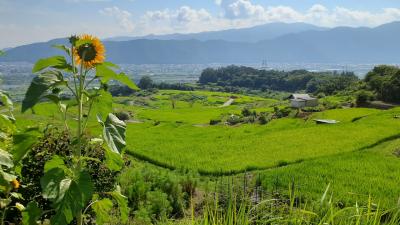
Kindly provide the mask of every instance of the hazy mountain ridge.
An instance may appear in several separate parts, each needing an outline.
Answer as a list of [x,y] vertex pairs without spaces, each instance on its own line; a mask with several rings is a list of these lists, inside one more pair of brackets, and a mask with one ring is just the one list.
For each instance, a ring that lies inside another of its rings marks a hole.
[[[107,59],[117,63],[148,64],[210,63],[258,63],[265,59],[271,62],[282,62],[344,63],[394,63],[400,61],[400,46],[397,39],[400,35],[400,22],[394,22],[374,28],[362,28],[339,27],[327,30],[311,30],[288,34],[272,39],[252,43],[217,40],[156,40],[140,39],[128,41],[104,41],[107,51]],[[33,62],[40,58],[60,54],[59,50],[51,48],[51,44],[61,44],[67,41],[62,39],[57,39],[47,42],[21,46],[8,50],[5,57],[0,58],[1,61],[24,61]]]
[[273,39],[286,34],[295,33],[312,30],[326,30],[329,28],[320,27],[313,25],[305,23],[270,23],[247,28],[232,29],[217,31],[212,31],[195,33],[181,34],[180,33],[161,35],[150,35],[134,37],[116,37],[105,39],[105,41],[126,41],[142,39],[157,40],[189,40],[194,39],[202,41],[215,40],[221,40],[235,42],[256,42],[269,39]]

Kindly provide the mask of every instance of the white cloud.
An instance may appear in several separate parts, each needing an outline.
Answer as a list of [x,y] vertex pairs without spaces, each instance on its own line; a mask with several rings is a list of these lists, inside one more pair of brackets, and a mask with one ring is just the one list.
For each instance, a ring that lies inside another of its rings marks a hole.
[[141,17],[140,22],[140,29],[143,34],[154,33],[158,34],[180,32],[193,32],[204,31],[206,28],[206,24],[214,23],[214,18],[207,10],[203,9],[194,9],[188,6],[183,6],[175,10],[165,9],[164,10],[148,11]]
[[355,10],[342,7],[336,7],[332,9],[328,9],[323,5],[317,3],[304,12],[298,11],[288,6],[264,6],[252,3],[252,0],[215,0],[215,2],[222,10],[221,19],[233,21],[232,24],[243,24],[254,25],[262,23],[275,22],[305,22],[317,25],[333,27],[336,26],[375,26],[393,21],[400,20],[400,8],[384,8],[379,12],[374,12]]
[[130,12],[123,10],[119,9],[119,8],[115,6],[113,7],[105,8],[102,10],[100,10],[100,13],[104,15],[110,16],[116,19],[118,23],[124,30],[128,32],[132,32],[134,30],[135,26],[135,25],[132,21],[132,15]]
[[400,20],[400,9],[396,8],[385,8],[378,12],[360,11],[341,7],[337,7],[330,9],[325,6],[320,4],[316,4],[303,12],[288,6],[281,5],[275,6],[266,6],[255,4],[250,0],[213,0],[221,8],[221,13],[213,15],[205,9],[195,9],[188,6],[183,6],[174,10],[170,9],[147,11],[140,19],[137,23],[137,35],[149,34],[182,33],[187,33],[218,30],[236,28],[247,27],[274,22],[304,22],[322,26],[332,27],[339,26],[375,26],[397,20]]
[[[196,21],[199,21],[210,20],[212,17],[210,13],[204,9],[196,10],[188,6],[183,6],[176,10],[169,10],[169,9],[153,11],[147,11],[143,17],[142,18],[143,20],[152,21],[156,21],[175,20],[179,22],[184,22],[188,23]],[[168,22],[172,22],[174,21],[170,21]]]
[[239,0],[235,1],[224,1],[221,3],[221,7],[223,7],[225,11],[225,17],[230,18],[228,19],[247,18],[252,18],[261,19],[265,13],[266,10],[260,5],[256,5],[252,4],[249,0]]
[[181,8],[176,11],[176,16],[175,14],[176,19],[180,22],[184,22],[188,23],[198,21],[206,21],[211,19],[212,17],[205,9],[195,10],[187,6],[182,6]]

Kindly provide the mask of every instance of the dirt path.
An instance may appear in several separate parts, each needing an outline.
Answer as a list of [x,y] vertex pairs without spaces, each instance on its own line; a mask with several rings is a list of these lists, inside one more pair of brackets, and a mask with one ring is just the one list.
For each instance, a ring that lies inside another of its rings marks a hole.
[[221,106],[219,107],[226,107],[231,105],[234,101],[234,100],[235,99],[231,98],[227,101]]

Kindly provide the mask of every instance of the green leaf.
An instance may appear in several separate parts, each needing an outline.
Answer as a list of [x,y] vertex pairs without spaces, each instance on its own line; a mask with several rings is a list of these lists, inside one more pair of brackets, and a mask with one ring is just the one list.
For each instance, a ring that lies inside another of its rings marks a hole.
[[0,56],[6,55],[4,54],[6,53],[0,50]]
[[69,56],[71,56],[71,49],[64,45],[52,45],[52,47],[59,49],[63,51]]
[[91,99],[93,102],[92,110],[93,114],[91,115],[95,115],[99,114],[102,115],[106,115],[112,111],[112,104],[113,102],[112,95],[108,92],[104,90],[99,90],[98,94],[95,96],[92,95]]
[[33,107],[35,105],[42,99],[46,97],[47,93],[47,91],[51,89],[52,88],[59,86],[64,86],[68,83],[64,80],[62,73],[58,71],[45,71],[34,78],[31,83],[25,95],[25,97],[22,103],[22,106],[21,111],[24,112],[29,109]]
[[17,177],[14,175],[6,172],[0,169],[0,174],[3,180],[7,182],[7,186],[9,185],[9,181],[10,183],[11,181],[16,179]]
[[72,71],[72,66],[69,64],[67,62],[64,56],[54,56],[52,57],[46,58],[38,60],[34,66],[32,70],[32,73],[35,73],[43,70],[50,67],[51,68],[60,69],[68,71]]
[[110,212],[113,206],[113,202],[109,199],[107,198],[96,201],[97,202],[93,203],[92,208],[96,215],[96,224],[102,225],[108,222],[110,222]]
[[106,149],[105,154],[106,159],[105,163],[107,167],[111,170],[116,171],[120,171],[122,168],[124,164],[124,162],[120,154],[109,150],[110,149]]
[[6,93],[0,90],[0,101],[7,107],[11,109],[13,108],[13,103],[9,97]]
[[123,121],[119,120],[116,116],[111,113],[109,113],[107,118],[105,122],[103,123],[100,117],[101,116],[98,116],[98,120],[103,127],[103,138],[111,150],[116,153],[120,153],[122,150],[126,145],[125,139],[126,125]]
[[61,188],[60,189],[60,184],[65,178],[65,174],[63,169],[59,168],[55,168],[48,170],[41,179],[40,184],[41,182],[42,192],[42,196],[46,199],[54,200],[60,196],[60,192]]
[[117,203],[120,211],[121,220],[123,223],[127,222],[129,213],[128,200],[125,196],[121,194],[121,191],[119,186],[116,187],[118,188],[114,191],[110,193],[109,193]]
[[12,198],[20,199],[24,200],[24,199],[21,193],[13,192],[12,193],[11,191],[10,196],[14,197]]
[[41,134],[38,130],[39,129],[29,129],[22,132],[13,135],[13,148],[12,152],[15,165],[16,164],[24,157],[31,148],[37,141]]
[[103,66],[104,65],[108,67],[111,67],[117,69],[121,68],[117,65],[111,62],[103,62]]
[[51,160],[47,161],[44,167],[44,171],[45,173],[52,169],[59,168],[64,170],[65,173],[68,169],[65,165],[64,161],[60,156],[56,155],[54,155]]
[[109,68],[109,66],[114,67],[116,66],[107,62],[106,63],[100,64],[96,66],[96,76],[99,77],[102,83],[107,83],[111,80],[115,80],[120,82],[121,83],[126,85],[130,88],[134,90],[139,90],[139,89],[129,78],[126,74],[122,73],[117,73],[113,70]]
[[42,210],[38,207],[38,203],[36,202],[29,202],[25,210],[25,211],[22,212],[22,224],[25,225],[35,225],[39,224],[36,222],[40,219],[42,212]]
[[82,207],[84,207],[88,201],[89,202],[91,200],[94,190],[93,182],[91,180],[90,174],[86,171],[82,171],[77,182],[78,182],[79,189],[80,189],[83,202],[82,203]]
[[[66,225],[70,223],[80,210],[82,210],[89,200],[90,200],[93,193],[93,184],[88,173],[84,171],[81,171],[75,180],[65,176],[64,170],[60,168],[52,168],[45,173],[41,180],[42,194],[44,198],[51,200],[56,211],[56,214],[51,219],[51,223],[54,224]],[[45,167],[50,168],[56,166],[58,159],[51,162],[46,163]]]
[[53,103],[58,104],[60,101],[60,99],[58,95],[54,94],[47,94],[49,95],[45,95],[41,98],[46,98],[53,102]]
[[0,129],[9,129],[14,130],[15,126],[14,125],[15,119],[7,115],[1,114],[0,115]]
[[6,207],[11,203],[11,199],[0,199],[0,208],[2,208],[2,209]]
[[55,215],[51,217],[51,224],[66,225],[70,223],[80,210],[82,210],[82,203],[81,194],[78,185],[73,181],[69,179],[61,180],[60,187],[60,195],[56,202],[53,204],[56,211]]
[[12,158],[12,155],[6,151],[0,149],[0,165],[5,166],[9,168],[12,168],[14,165]]

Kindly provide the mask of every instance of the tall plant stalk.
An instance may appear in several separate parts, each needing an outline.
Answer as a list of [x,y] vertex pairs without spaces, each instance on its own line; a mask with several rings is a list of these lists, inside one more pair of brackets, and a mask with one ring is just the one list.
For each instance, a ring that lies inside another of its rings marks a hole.
[[[133,89],[138,89],[134,83],[123,73],[118,73],[113,70],[119,67],[109,62],[105,62],[104,46],[99,39],[90,35],[83,35],[79,36],[72,36],[70,39],[71,47],[57,45],[53,47],[63,50],[69,57],[69,61],[63,56],[55,56],[39,60],[31,71],[38,74],[29,87],[22,104],[22,112],[32,108],[40,102],[42,98],[47,98],[56,103],[59,109],[65,127],[68,132],[67,113],[68,105],[62,103],[60,92],[64,90],[58,87],[63,87],[71,92],[75,99],[77,112],[75,117],[77,121],[76,137],[72,143],[73,149],[71,156],[67,158],[68,162],[72,157],[72,164],[65,164],[64,156],[56,155],[45,166],[46,170],[41,180],[42,196],[53,203],[55,210],[55,214],[50,220],[55,224],[67,225],[75,218],[78,225],[83,225],[84,209],[93,206],[94,210],[100,221],[104,221],[107,213],[102,210],[96,211],[96,209],[105,209],[103,204],[107,204],[112,200],[105,198],[99,199],[98,194],[94,195],[96,191],[85,162],[89,160],[97,160],[85,158],[82,151],[88,147],[84,139],[85,130],[91,114],[97,113],[99,122],[103,129],[104,153],[106,160],[102,161],[110,170],[118,171],[122,168],[123,162],[120,152],[125,146],[125,135],[126,125],[111,113],[103,110],[92,110],[93,103],[111,106],[112,102],[111,96],[105,88],[107,83],[111,80],[116,80],[121,82]],[[125,197],[120,193],[120,189],[116,188],[113,192],[103,193],[114,199],[120,208],[123,221],[127,219],[126,213],[127,203]],[[89,85],[95,79],[100,84],[97,90],[93,91]],[[106,121],[101,120],[101,115],[106,115]],[[72,77],[66,78],[63,74],[69,73]],[[87,76],[93,76],[90,81],[86,82]],[[109,100],[107,101],[96,101],[100,98]],[[106,210],[112,210],[109,206]]]

